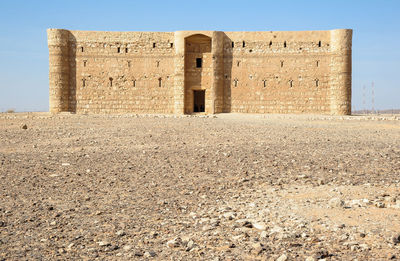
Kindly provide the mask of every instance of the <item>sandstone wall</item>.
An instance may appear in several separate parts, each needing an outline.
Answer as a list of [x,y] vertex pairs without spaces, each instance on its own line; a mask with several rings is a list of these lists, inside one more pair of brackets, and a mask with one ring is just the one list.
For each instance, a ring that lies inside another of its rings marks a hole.
[[331,67],[331,31],[311,31],[309,32],[226,32],[225,45],[225,110],[233,112],[274,113],[331,113],[330,83]]
[[[97,32],[48,29],[49,52],[50,104],[50,112],[70,111],[80,113],[173,113],[180,114],[193,112],[193,91],[205,90],[206,113],[230,112],[265,113],[300,113],[351,114],[351,30],[312,31],[296,32],[251,32],[181,31],[173,33],[153,32]],[[196,68],[196,58],[203,58],[202,68]]]
[[[141,32],[99,32],[69,31],[68,37],[69,53],[65,53],[69,58],[69,93],[64,95],[62,100],[68,100],[68,110],[79,113],[126,113],[130,112],[147,113],[173,113],[173,62],[174,56],[173,33]],[[50,59],[50,68],[54,67],[53,59]],[[53,31],[49,31],[49,38],[53,36]]]

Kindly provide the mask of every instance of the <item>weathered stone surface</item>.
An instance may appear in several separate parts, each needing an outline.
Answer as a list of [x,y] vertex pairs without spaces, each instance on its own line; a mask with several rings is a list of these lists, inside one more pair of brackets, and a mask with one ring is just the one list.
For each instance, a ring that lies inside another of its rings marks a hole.
[[59,29],[48,29],[50,101],[50,111],[54,113],[61,112],[92,113],[143,113],[190,114],[196,112],[204,112],[208,114],[227,112],[254,113],[313,113],[343,115],[351,112],[351,60],[352,30],[343,29],[326,31],[280,32],[276,31],[254,32],[186,31],[168,32],[113,32],[75,31]]

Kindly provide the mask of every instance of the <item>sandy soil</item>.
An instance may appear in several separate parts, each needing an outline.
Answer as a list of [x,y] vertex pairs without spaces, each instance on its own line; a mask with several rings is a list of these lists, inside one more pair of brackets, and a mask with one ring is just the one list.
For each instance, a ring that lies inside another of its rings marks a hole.
[[214,116],[181,117],[154,115],[60,115],[52,116],[46,113],[0,114],[0,260],[60,260],[73,259],[96,260],[130,260],[135,259],[176,260],[372,260],[400,258],[400,117],[385,118],[276,115],[256,115],[222,114]]

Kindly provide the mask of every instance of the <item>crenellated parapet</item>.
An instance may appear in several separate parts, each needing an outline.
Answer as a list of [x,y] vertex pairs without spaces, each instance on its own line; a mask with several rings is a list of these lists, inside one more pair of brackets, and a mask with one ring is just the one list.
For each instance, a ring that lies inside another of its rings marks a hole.
[[351,114],[351,99],[352,69],[352,30],[348,29],[331,30],[331,62],[330,66],[331,70],[330,77],[331,105],[331,114],[338,115],[347,115]]
[[62,29],[48,29],[47,32],[48,37],[49,59],[49,108],[50,112],[55,113],[65,111],[69,111],[69,99],[70,79],[69,56],[69,31]]

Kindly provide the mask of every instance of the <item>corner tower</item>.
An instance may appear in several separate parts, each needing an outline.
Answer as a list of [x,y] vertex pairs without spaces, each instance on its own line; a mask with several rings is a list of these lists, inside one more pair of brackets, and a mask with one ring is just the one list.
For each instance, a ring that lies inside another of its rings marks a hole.
[[70,76],[69,61],[69,47],[68,43],[69,35],[69,31],[62,29],[48,29],[47,32],[48,39],[49,57],[49,111],[52,113],[56,113],[64,111],[69,111],[69,105],[68,107],[69,99]]
[[331,66],[330,82],[331,102],[330,106],[332,115],[351,115],[351,95],[352,73],[352,29],[339,29],[331,31]]

